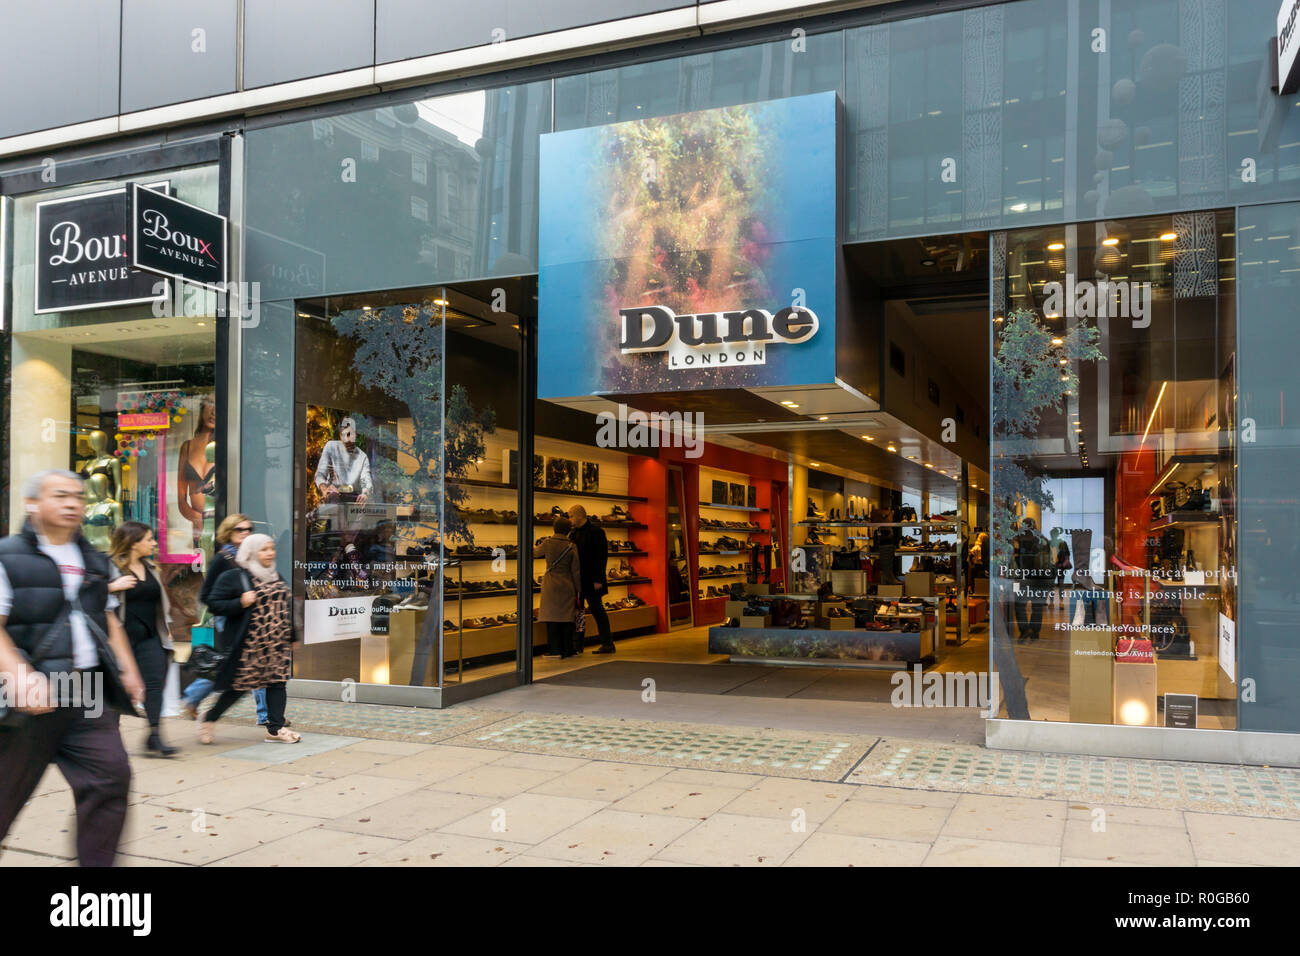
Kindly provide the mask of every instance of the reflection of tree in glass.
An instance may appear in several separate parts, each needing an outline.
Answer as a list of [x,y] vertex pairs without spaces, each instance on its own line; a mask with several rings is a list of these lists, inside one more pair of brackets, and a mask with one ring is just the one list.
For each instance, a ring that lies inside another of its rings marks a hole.
[[[771,208],[766,169],[768,157],[757,117],[752,108],[733,108],[611,126],[604,144],[604,194],[608,199],[600,221],[601,258],[610,261],[604,296],[610,312],[637,305],[664,305],[680,314],[728,310],[742,303],[763,303],[771,298],[763,268],[769,255],[764,213]],[[629,379],[621,384],[652,388],[665,374],[661,359],[649,360],[621,373]],[[603,363],[612,369],[623,367],[613,343]]]
[[451,540],[473,544],[473,534],[461,511],[469,496],[468,488],[454,482],[467,477],[486,450],[485,437],[495,430],[495,411],[475,409],[464,386],[454,385],[447,389],[444,408],[444,333],[441,307],[427,300],[418,305],[393,306],[380,310],[345,310],[332,319],[335,330],[355,341],[353,366],[366,384],[405,405],[411,421],[409,433],[381,434],[381,442],[391,442],[394,454],[378,456],[372,463],[378,485],[385,489],[386,504],[412,507],[411,523],[397,532],[396,539],[423,538],[429,529],[437,569],[411,675],[412,685],[422,684],[429,654],[443,618],[441,545]]
[[[1077,362],[1105,360],[1098,346],[1099,330],[1081,323],[1060,336],[1045,325],[1033,310],[1016,310],[1007,316],[996,337],[992,363],[993,421],[992,488],[996,493],[991,500],[991,567],[1012,565],[1013,543],[1020,509],[1031,502],[1049,510],[1054,502],[1043,475],[1031,469],[1032,443],[1040,438],[1039,429],[1042,414],[1059,409],[1067,394],[1078,394]],[[1029,719],[1024,683],[1004,617],[1013,600],[1009,582],[995,572],[992,576],[996,590],[992,598],[997,612],[991,615],[993,658],[1011,719]],[[1061,345],[1052,344],[1059,337]]]

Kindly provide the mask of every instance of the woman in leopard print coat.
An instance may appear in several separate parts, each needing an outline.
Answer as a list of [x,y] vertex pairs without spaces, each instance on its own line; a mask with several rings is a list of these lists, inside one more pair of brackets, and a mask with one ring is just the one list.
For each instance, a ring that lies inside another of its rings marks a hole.
[[214,686],[223,692],[200,725],[199,742],[212,743],[214,723],[246,692],[261,687],[267,688],[267,742],[296,743],[302,738],[285,726],[286,685],[291,675],[291,648],[297,638],[293,625],[289,587],[275,570],[275,546],[269,535],[251,534],[241,544],[235,559],[236,567],[222,573],[213,587],[208,604],[214,613],[226,616],[224,634],[230,654],[214,678]]

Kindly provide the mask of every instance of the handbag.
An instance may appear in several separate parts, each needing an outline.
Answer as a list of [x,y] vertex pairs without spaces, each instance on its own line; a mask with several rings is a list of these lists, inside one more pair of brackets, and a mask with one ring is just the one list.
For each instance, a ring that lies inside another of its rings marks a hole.
[[584,607],[580,605],[575,613],[574,620],[575,634],[581,639],[585,634],[586,613]]
[[211,645],[199,645],[194,647],[188,660],[181,667],[196,678],[213,679],[227,659],[228,655],[216,650]]
[[74,597],[70,603],[81,614],[91,633],[99,654],[100,668],[104,676],[104,705],[122,714],[132,716],[140,716],[130,695],[126,690],[122,682],[120,665],[105,633],[82,608],[78,597]]

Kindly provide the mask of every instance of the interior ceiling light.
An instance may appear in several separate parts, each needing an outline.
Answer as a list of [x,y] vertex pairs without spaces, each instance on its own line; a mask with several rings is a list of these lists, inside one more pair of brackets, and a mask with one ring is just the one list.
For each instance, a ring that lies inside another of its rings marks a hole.
[[909,460],[913,460],[913,461],[917,460],[917,456],[911,455],[912,456],[908,456]]
[[789,407],[796,407],[794,402],[790,400],[784,400],[779,404]]
[[1159,237],[1161,241],[1168,242],[1175,241],[1178,237],[1177,233],[1171,231],[1163,233]]
[[1061,381],[1068,381],[1069,377],[1068,374],[1062,374],[1061,377]]
[[1056,319],[1060,317],[1060,313],[1054,311],[1052,312],[1045,313],[1045,317],[1048,319]]
[[1054,346],[1059,346],[1063,345],[1064,339],[1058,336],[1051,339],[1051,344]]
[[1057,241],[1048,244],[1047,249],[1051,251],[1059,251],[1065,249],[1065,243]]
[[371,311],[371,307],[369,305],[365,305],[361,307],[363,311]]
[[995,324],[999,324],[1004,321],[1003,316],[999,315],[996,315],[993,320]]
[[887,446],[887,450],[890,452],[897,452],[897,448],[893,445],[891,444]]
[[936,265],[936,260],[932,258],[928,257],[920,260],[920,265],[924,267],[932,267]]
[[860,436],[865,440],[868,441],[872,441],[874,440],[872,436],[863,434],[865,435]]
[[1167,379],[1162,384],[1161,388],[1149,419],[1140,444],[1144,444],[1149,432],[1155,416],[1168,383]]
[[933,466],[934,467],[932,463],[927,462],[923,464],[926,468],[933,469]]
[[810,462],[812,468],[821,467],[820,463],[816,462]]
[[1063,357],[1063,358],[1059,359],[1059,364],[1063,366],[1068,364],[1068,360],[1067,359]]
[[818,417],[819,422],[820,421],[825,421],[829,420],[829,416],[824,415]]
[[441,298],[437,298],[432,300],[433,305],[445,306],[449,304],[448,300]]
[[1101,244],[1104,246],[1112,247],[1119,244],[1119,239],[1116,237],[1108,237],[1105,239],[1103,239]]

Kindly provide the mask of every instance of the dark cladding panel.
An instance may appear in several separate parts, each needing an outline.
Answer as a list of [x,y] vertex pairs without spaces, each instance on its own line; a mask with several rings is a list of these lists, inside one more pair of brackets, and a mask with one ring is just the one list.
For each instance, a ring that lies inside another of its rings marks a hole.
[[123,0],[121,107],[123,113],[234,92],[236,81],[236,46],[237,0]]
[[46,0],[38,4],[5,3],[0,28],[0,89],[7,91],[0,115],[0,137],[14,135],[107,117],[117,113],[118,91],[120,6],[116,3],[87,4],[78,0]]
[[[383,63],[419,57],[624,18],[640,16],[693,5],[683,0],[605,0],[597,5],[587,0],[484,0],[471,4],[452,4],[444,0],[376,0],[376,62]],[[455,16],[447,16],[448,9],[454,6]]]
[[375,0],[332,0],[327,6],[313,0],[245,0],[244,43],[244,87],[252,88],[366,67],[373,64]]

